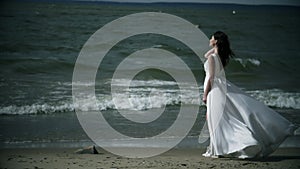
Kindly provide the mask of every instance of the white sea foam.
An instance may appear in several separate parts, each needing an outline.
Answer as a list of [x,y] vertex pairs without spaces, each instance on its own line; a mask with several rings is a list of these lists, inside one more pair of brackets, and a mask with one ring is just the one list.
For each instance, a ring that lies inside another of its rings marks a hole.
[[178,83],[174,81],[170,81],[154,80],[136,80],[120,79],[115,79],[112,81],[112,85],[119,86],[124,86],[124,85],[129,83],[130,85],[130,87],[149,86],[162,86],[173,85],[177,85]]
[[162,48],[164,46],[162,45],[153,45],[152,48]]
[[[81,100],[80,104],[74,105],[71,96],[66,94],[67,93],[52,92],[54,99],[46,98],[36,103],[23,105],[18,104],[18,105],[13,104],[0,107],[0,114],[8,114],[12,115],[25,114],[49,114],[53,113],[74,111],[76,109],[86,111],[116,109],[137,110],[144,110],[156,108],[161,108],[165,106],[178,105],[183,104],[204,106],[204,103],[198,101],[197,95],[188,83],[182,85],[183,89],[179,90],[176,82],[172,81],[152,80],[148,81],[136,80],[131,81],[130,88],[126,88],[125,85],[128,81],[125,79],[118,79],[114,82],[120,87],[117,94],[119,102],[116,107],[111,95],[109,94],[97,94],[97,104],[92,104],[92,96],[86,96],[85,99]],[[267,90],[245,91],[250,95],[269,106],[281,108],[285,108],[300,109],[300,93],[294,92],[287,92],[277,89],[271,89]],[[198,89],[200,92],[200,98],[202,98],[203,85]],[[76,85],[92,85],[89,83],[76,83]],[[70,86],[71,82],[66,84],[61,84],[61,87]],[[129,98],[129,104],[121,101]]]
[[247,67],[248,63],[249,64],[256,66],[260,66],[261,62],[257,59],[251,58],[243,59],[245,58],[234,58],[234,60],[239,62],[243,67]]
[[66,103],[58,105],[50,105],[46,103],[42,104],[37,104],[27,105],[21,106],[13,105],[2,107],[0,109],[0,114],[14,115],[31,114],[40,114],[38,113],[45,114],[49,114],[57,112],[61,112],[72,111],[72,106],[70,103]]
[[260,90],[250,91],[246,92],[248,93],[252,96],[260,101],[265,103],[266,105],[281,108],[287,108],[300,109],[300,93],[283,92],[282,90],[276,89],[272,89],[268,90],[264,90],[262,91]]

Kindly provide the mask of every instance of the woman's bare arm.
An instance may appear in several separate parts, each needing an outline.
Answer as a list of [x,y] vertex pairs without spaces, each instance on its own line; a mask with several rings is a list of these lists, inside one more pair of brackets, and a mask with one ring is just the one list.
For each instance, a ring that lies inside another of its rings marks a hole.
[[211,49],[210,50],[206,52],[204,56],[206,57],[204,58],[207,58],[215,52],[215,49],[213,48]]
[[203,101],[206,105],[207,97],[212,87],[215,74],[215,64],[213,56],[209,56],[208,58],[209,70],[208,69],[209,73],[208,72],[209,76],[209,77],[207,85],[205,88],[205,90],[203,96]]

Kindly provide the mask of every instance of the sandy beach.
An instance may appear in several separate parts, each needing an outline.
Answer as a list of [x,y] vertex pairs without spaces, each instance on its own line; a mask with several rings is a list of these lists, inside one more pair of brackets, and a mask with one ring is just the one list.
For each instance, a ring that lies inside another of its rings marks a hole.
[[205,158],[200,155],[206,150],[202,149],[173,149],[163,154],[154,157],[137,159],[135,158],[128,158],[117,156],[98,148],[99,154],[77,154],[74,152],[78,149],[72,148],[29,148],[23,149],[19,148],[17,149],[1,149],[1,155],[0,168],[5,168],[9,169],[16,168],[53,169],[59,169],[63,168],[76,169],[82,168],[89,169],[121,169],[125,168],[136,169],[156,168],[161,169],[188,168],[193,169],[212,168],[216,169],[223,168],[245,168],[250,169],[254,168],[291,169],[300,169],[300,149],[278,149],[277,151],[267,158],[258,160],[244,160],[224,158]]

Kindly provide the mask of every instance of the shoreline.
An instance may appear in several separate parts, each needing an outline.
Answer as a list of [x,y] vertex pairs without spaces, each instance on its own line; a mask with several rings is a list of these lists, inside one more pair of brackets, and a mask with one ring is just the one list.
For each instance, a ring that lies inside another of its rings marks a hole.
[[158,168],[238,168],[276,168],[295,169],[300,167],[300,148],[280,148],[268,157],[263,159],[243,159],[245,160],[229,158],[208,158],[202,157],[202,153],[204,153],[206,149],[198,148],[172,149],[164,153],[157,156],[146,158],[129,158],[115,155],[100,148],[97,148],[99,154],[75,154],[76,148],[8,148],[6,149],[1,149],[0,158],[0,168],[37,168],[41,169],[54,168],[70,168],[74,169],[81,168],[93,169],[98,168],[112,168],[117,169],[128,168],[135,169]]

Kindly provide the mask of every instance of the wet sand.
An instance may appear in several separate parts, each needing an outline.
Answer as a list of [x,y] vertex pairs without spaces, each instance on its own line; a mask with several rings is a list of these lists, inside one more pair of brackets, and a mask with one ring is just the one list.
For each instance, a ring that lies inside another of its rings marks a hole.
[[131,169],[146,169],[153,168],[157,169],[186,168],[195,169],[212,168],[216,169],[223,168],[239,168],[256,169],[260,168],[287,169],[300,169],[300,149],[298,148],[294,149],[290,148],[279,149],[270,156],[264,159],[254,160],[245,159],[247,160],[224,158],[205,158],[200,155],[206,150],[202,149],[173,149],[167,152],[157,156],[148,158],[128,158],[115,155],[98,148],[99,154],[77,154],[74,152],[78,149],[70,148],[19,148],[15,149],[1,149],[0,160],[0,168],[5,168],[9,169],[16,168],[52,169],[111,169],[122,169],[126,168]]

